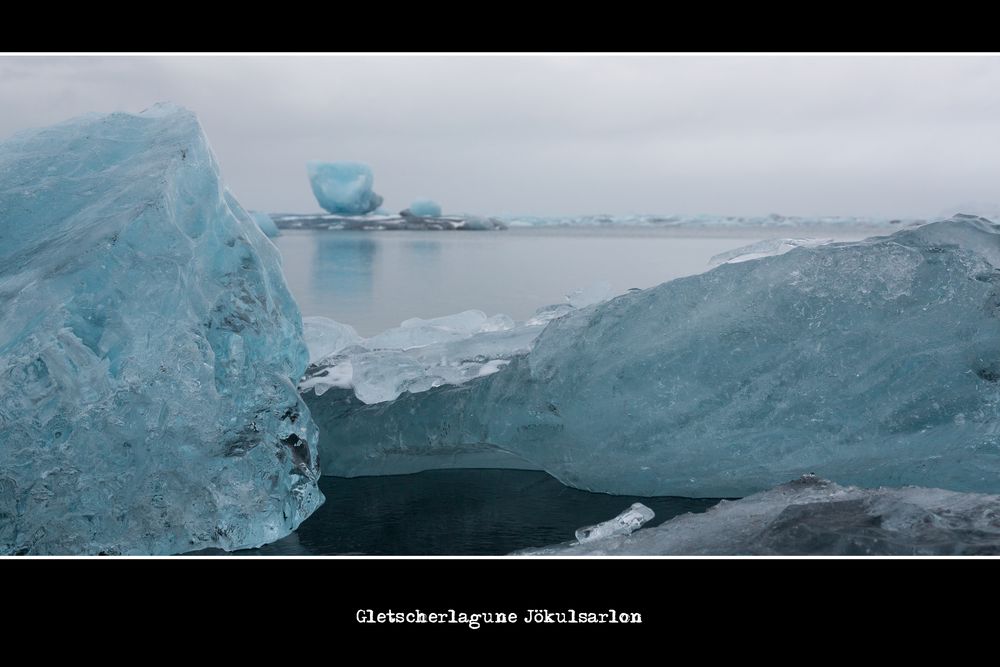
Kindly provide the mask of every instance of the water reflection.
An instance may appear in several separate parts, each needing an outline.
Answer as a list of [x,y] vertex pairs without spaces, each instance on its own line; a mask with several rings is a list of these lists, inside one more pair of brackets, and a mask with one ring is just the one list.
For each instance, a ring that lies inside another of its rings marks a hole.
[[312,263],[312,276],[313,288],[318,290],[350,299],[359,298],[370,298],[373,290],[377,246],[376,241],[369,236],[359,237],[341,232],[315,236],[315,252]]
[[427,260],[435,260],[440,256],[442,247],[441,241],[435,240],[416,240],[404,243],[405,249],[411,254]]

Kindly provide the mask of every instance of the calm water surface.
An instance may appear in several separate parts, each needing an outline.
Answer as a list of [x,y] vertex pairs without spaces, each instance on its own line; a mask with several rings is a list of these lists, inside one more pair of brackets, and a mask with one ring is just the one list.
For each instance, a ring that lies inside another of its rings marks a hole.
[[[322,315],[352,325],[363,335],[373,335],[412,317],[436,317],[475,308],[490,314],[503,313],[522,321],[541,306],[563,302],[566,293],[604,280],[619,294],[633,287],[643,288],[707,270],[710,256],[766,238],[819,235],[815,229],[800,234],[796,229],[700,231],[636,228],[620,228],[517,228],[493,232],[435,232],[419,231],[361,232],[286,230],[275,241],[282,254],[285,276],[304,316]],[[828,238],[862,238],[865,233],[846,229],[820,234]]]
[[[648,505],[657,515],[645,526],[653,526],[682,513],[705,511],[719,500],[668,497],[646,498],[591,493],[567,487],[543,472],[510,470],[459,470],[451,469],[396,476],[349,478],[321,477],[320,487],[327,501],[290,536],[259,549],[243,551],[238,555],[503,555],[519,549],[556,544],[574,540],[575,529],[610,519],[637,501]],[[224,553],[215,550],[198,553]]]

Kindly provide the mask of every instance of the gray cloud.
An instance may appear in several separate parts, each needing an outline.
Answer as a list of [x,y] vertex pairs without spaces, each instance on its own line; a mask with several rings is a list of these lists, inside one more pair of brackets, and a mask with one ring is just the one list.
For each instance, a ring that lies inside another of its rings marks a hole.
[[227,181],[245,206],[273,211],[318,211],[305,176],[308,159],[354,159],[370,163],[388,207],[398,210],[420,195],[435,198],[451,211],[563,214],[610,212],[917,216],[934,214],[957,201],[1000,201],[1000,59],[993,57],[793,57],[558,57],[316,56],[0,57],[0,136],[90,111],[137,110],[167,99],[197,111],[219,158]]

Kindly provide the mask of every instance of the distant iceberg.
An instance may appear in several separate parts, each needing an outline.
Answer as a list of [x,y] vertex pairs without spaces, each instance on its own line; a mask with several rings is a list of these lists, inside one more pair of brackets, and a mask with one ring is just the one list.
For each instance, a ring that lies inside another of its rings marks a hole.
[[0,146],[0,384],[0,554],[165,554],[215,547],[232,550],[258,546],[290,534],[324,499],[318,488],[317,431],[293,384],[308,363],[299,311],[283,281],[279,253],[223,185],[214,156],[194,113],[162,104],[140,114],[92,114],[43,129],[21,132]]
[[386,231],[399,230],[418,231],[422,230],[433,231],[489,231],[506,229],[507,225],[498,219],[466,214],[460,214],[436,217],[425,217],[412,214],[408,209],[397,215],[375,213],[363,215],[323,215],[282,213],[271,215],[279,229],[290,229],[365,231]]
[[779,229],[784,228],[807,229],[866,228],[892,230],[916,226],[927,223],[924,219],[836,216],[786,216],[775,214],[759,216],[679,215],[645,214],[612,215],[608,214],[567,216],[540,216],[504,214],[496,217],[510,227],[550,227],[554,226],[581,227],[652,227],[666,229],[699,229],[703,230],[756,229]]
[[363,163],[344,161],[335,162],[311,161],[306,165],[313,192],[318,202],[323,209],[333,214],[346,215],[362,215],[375,211],[383,203],[383,198],[372,190],[374,178],[371,168]]
[[407,209],[412,215],[424,217],[440,217],[442,214],[442,208],[437,202],[427,199],[417,199]]

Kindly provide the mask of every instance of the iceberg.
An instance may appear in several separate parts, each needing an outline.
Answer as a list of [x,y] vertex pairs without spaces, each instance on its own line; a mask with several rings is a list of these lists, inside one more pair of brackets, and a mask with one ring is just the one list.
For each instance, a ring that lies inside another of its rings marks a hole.
[[871,487],[904,484],[992,493],[1000,489],[1000,228],[983,218],[959,217],[862,241],[793,248],[786,253],[728,265],[568,312],[548,323],[527,354],[514,355],[499,372],[458,385],[402,394],[393,401],[370,406],[343,394],[304,397],[324,432],[324,473],[349,474],[394,470],[394,460],[441,462],[443,453],[470,447],[506,452],[579,489],[638,496],[743,497],[811,471],[840,483]]
[[278,251],[223,185],[214,156],[194,113],[171,105],[159,105],[141,113],[92,114],[43,129],[22,132],[0,144],[0,385],[0,554],[168,554],[213,547],[229,550],[255,547],[287,535],[324,500],[317,486],[316,428],[294,385],[308,363],[299,311],[283,281]]
[[440,217],[442,214],[442,207],[436,202],[429,199],[417,199],[411,204],[407,210],[400,214],[405,215],[407,211],[414,216],[427,217]]
[[332,214],[351,215],[363,215],[373,212],[380,207],[384,199],[372,190],[374,177],[371,168],[363,163],[343,161],[333,162],[311,161],[306,164],[313,193],[322,208]]
[[629,508],[612,519],[595,525],[581,528],[574,533],[579,544],[609,539],[613,537],[630,535],[648,521],[654,518],[655,514],[652,509],[640,503],[633,503]]
[[280,233],[271,216],[266,213],[255,211],[248,211],[249,214],[264,234],[270,238],[277,237]]
[[841,486],[810,474],[799,479],[737,501],[724,501],[702,514],[689,513],[631,535],[613,535],[603,539],[521,551],[518,555],[856,555],[1000,555],[1000,496],[956,492],[930,488],[913,487],[868,489]]
[[611,296],[611,285],[603,281],[566,295],[567,303],[540,308],[529,320],[519,323],[501,313],[488,318],[483,311],[473,310],[431,319],[411,318],[394,327],[369,338],[361,338],[351,326],[323,317],[308,317],[303,319],[305,339],[310,353],[310,365],[299,384],[299,390],[321,396],[330,388],[353,389],[355,397],[367,404],[381,403],[394,400],[405,391],[416,393],[441,385],[456,385],[497,372],[516,356],[526,354],[548,322],[577,308],[604,300]]

